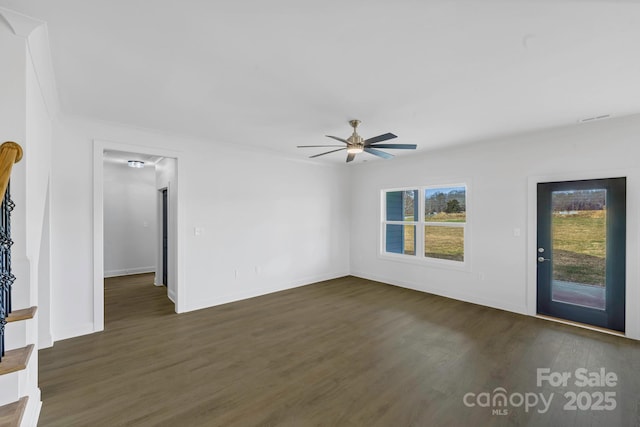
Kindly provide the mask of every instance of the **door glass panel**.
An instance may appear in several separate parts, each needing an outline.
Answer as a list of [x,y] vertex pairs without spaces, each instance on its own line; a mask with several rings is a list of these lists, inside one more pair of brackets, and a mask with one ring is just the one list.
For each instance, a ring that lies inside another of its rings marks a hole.
[[[606,253],[606,190],[602,189],[585,190],[552,191],[552,301],[572,304],[604,310],[606,305],[606,283],[605,279]],[[542,253],[538,254],[547,258],[548,254]]]

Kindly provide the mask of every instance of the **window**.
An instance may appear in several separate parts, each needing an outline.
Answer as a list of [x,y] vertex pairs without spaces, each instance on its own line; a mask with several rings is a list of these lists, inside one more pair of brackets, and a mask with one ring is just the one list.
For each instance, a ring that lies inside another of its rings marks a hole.
[[449,187],[442,187],[428,188],[424,190],[424,255],[428,258],[446,259],[456,261],[464,261],[464,235],[466,223],[466,186],[453,186]]
[[445,263],[464,263],[465,257],[467,214],[467,187],[464,183],[455,185],[421,187],[412,189],[388,190],[383,191],[383,253],[405,255],[412,259],[434,260]]

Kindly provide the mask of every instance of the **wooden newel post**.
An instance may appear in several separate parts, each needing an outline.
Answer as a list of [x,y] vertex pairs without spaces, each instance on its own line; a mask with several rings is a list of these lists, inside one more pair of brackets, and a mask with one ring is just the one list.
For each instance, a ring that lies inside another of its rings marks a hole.
[[21,160],[23,155],[23,151],[21,146],[14,142],[8,141],[0,145],[0,193],[1,197],[4,197],[11,173],[13,165]]

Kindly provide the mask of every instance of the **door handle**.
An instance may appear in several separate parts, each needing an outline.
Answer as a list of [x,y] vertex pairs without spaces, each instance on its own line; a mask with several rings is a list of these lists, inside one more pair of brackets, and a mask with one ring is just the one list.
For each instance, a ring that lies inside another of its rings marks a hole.
[[537,258],[538,263],[539,262],[550,261],[550,259],[545,258],[541,256]]

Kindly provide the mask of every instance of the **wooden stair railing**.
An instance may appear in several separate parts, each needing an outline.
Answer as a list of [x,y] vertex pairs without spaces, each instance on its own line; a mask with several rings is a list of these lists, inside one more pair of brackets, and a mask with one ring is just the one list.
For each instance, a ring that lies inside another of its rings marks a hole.
[[6,190],[10,177],[13,165],[21,160],[23,155],[23,151],[21,146],[14,142],[8,141],[0,145],[0,194],[4,194]]
[[5,326],[7,322],[6,318],[11,312],[11,288],[15,278],[11,271],[11,247],[13,243],[11,236],[10,218],[11,212],[15,206],[10,197],[10,187],[9,182],[13,165],[22,159],[23,153],[21,146],[17,143],[8,141],[0,145],[0,195],[4,195],[2,200],[0,216],[0,360],[5,355],[4,334]]

